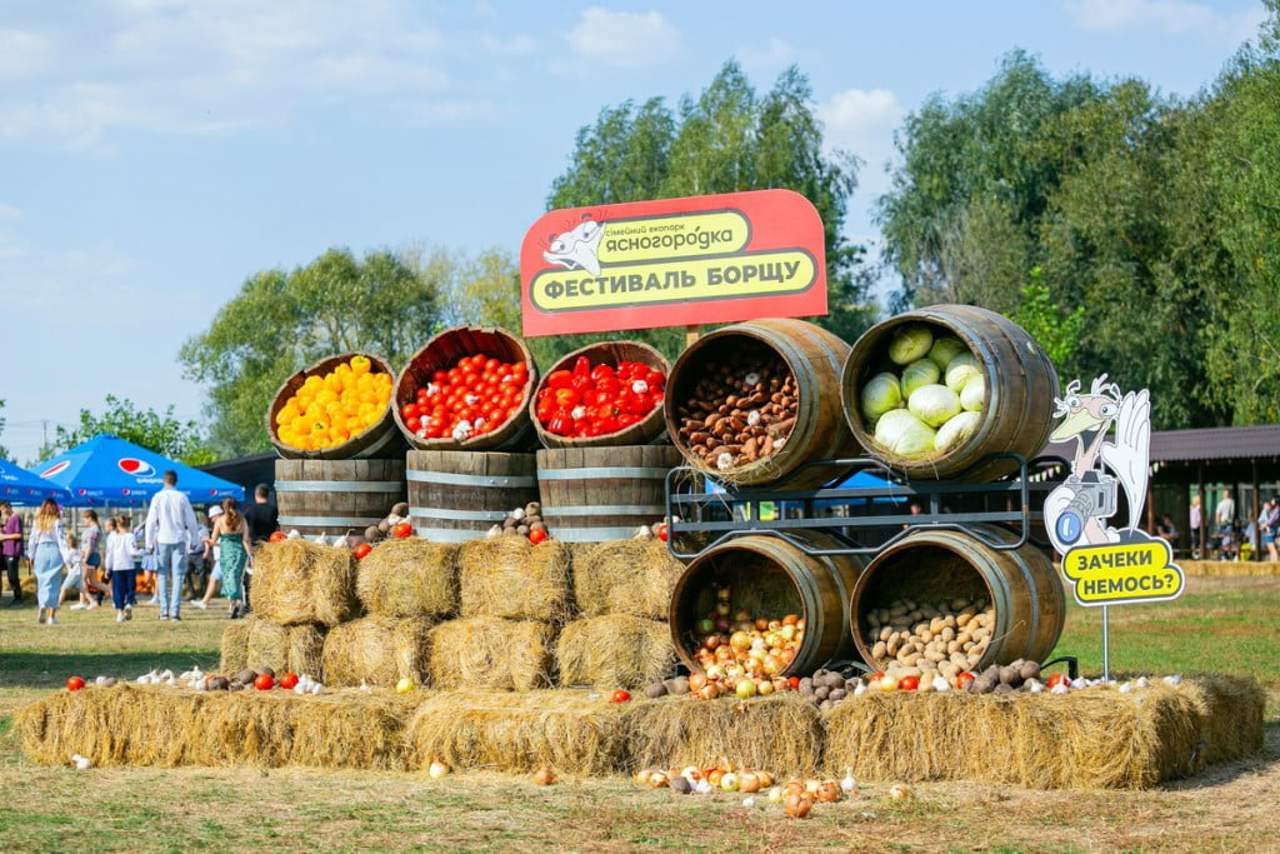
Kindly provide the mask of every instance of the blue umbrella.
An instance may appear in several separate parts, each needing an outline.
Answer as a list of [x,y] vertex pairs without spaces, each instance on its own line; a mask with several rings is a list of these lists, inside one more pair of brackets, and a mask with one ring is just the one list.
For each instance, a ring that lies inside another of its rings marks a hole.
[[101,434],[84,443],[40,464],[36,469],[41,477],[63,487],[70,493],[68,506],[141,506],[147,504],[152,496],[163,488],[163,472],[172,468],[178,475],[177,489],[187,494],[193,504],[211,504],[230,497],[243,501],[245,491],[242,487],[199,470],[168,459],[159,454],[110,434]]
[[48,498],[52,498],[61,504],[65,504],[71,499],[66,489],[55,483],[41,478],[34,474],[0,458],[0,498],[16,505],[38,505]]

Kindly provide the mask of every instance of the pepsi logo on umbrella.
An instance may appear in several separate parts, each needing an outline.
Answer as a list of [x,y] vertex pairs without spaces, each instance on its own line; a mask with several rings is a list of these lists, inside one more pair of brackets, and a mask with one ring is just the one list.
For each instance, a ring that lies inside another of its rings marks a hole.
[[51,466],[44,471],[40,473],[40,477],[45,478],[52,477],[66,470],[71,464],[71,460],[63,460]]
[[141,478],[155,475],[155,468],[149,463],[136,457],[123,457],[118,460],[117,464],[120,470],[126,474]]

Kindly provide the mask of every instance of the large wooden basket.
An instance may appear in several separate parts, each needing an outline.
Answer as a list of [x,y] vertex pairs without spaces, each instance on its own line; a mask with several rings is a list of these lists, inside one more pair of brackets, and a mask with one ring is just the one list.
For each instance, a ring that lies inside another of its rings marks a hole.
[[392,414],[394,407],[389,403],[378,421],[360,434],[354,435],[344,444],[320,450],[303,450],[284,443],[279,438],[276,422],[278,412],[305,382],[308,377],[314,375],[323,376],[338,365],[358,355],[368,358],[372,364],[371,373],[386,373],[394,378],[395,374],[386,361],[372,354],[351,352],[327,357],[290,376],[277,391],[267,414],[267,427],[269,438],[280,457],[287,459],[337,460],[375,458],[401,458],[406,448]]

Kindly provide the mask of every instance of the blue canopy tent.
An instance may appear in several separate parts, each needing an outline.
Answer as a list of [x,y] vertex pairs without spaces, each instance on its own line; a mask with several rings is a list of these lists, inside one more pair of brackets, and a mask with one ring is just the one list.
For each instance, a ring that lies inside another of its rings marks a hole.
[[48,498],[52,498],[64,506],[69,501],[70,495],[64,487],[40,477],[7,461],[0,459],[0,499],[15,505],[38,505]]
[[163,486],[162,478],[165,470],[172,469],[178,474],[177,489],[187,494],[193,504],[212,504],[229,497],[244,501],[244,488],[168,458],[110,434],[100,435],[41,464],[37,469],[40,476],[69,491],[68,506],[85,507],[111,506],[115,507],[144,506]]

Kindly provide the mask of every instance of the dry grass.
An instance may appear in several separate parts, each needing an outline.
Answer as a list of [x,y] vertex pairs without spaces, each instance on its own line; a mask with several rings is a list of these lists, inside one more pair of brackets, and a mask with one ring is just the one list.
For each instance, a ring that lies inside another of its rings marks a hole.
[[378,545],[358,565],[357,595],[368,613],[381,616],[445,618],[457,612],[458,603],[456,559],[459,547],[453,544],[434,543],[416,538],[388,540]]
[[824,715],[827,738],[824,765],[831,774],[850,767],[859,778],[882,781],[973,780],[1038,788],[1144,788],[1201,771],[1208,762],[1239,758],[1261,747],[1264,694],[1253,680],[1211,677],[1191,679],[1174,688],[1161,683],[1126,695],[1113,688],[1088,689],[1062,696],[1019,694],[1003,697],[960,694],[895,695],[871,694],[841,703]]
[[360,685],[392,687],[402,678],[407,678],[419,685],[426,684],[432,622],[424,618],[402,618],[372,616],[341,624],[333,628],[324,640],[322,660],[325,683],[339,686],[356,686]]
[[601,696],[581,691],[559,690],[523,694],[465,691],[436,693],[420,704],[405,729],[412,765],[423,769],[436,758],[456,768],[527,772],[546,765],[563,774],[611,774],[625,766],[626,743],[622,709]]
[[443,689],[482,689],[527,691],[548,687],[553,683],[551,655],[553,628],[550,624],[531,620],[509,620],[493,617],[475,617],[442,623],[431,632],[429,669],[432,686]]
[[1256,561],[1187,561],[1178,561],[1178,565],[1188,576],[1217,577],[1280,577],[1280,562]]
[[463,617],[497,617],[516,620],[538,620],[546,622],[562,622],[569,615],[569,548],[559,541],[549,540],[535,546],[522,537],[508,536],[471,541],[462,545],[459,555],[461,613]]
[[574,549],[572,570],[575,599],[580,612],[587,617],[621,614],[654,619],[667,620],[672,589],[685,567],[672,556],[663,541],[652,540],[622,540]]
[[96,767],[141,765],[167,767],[185,765],[222,766],[247,764],[271,767],[295,765],[330,768],[400,769],[405,766],[401,728],[414,702],[389,694],[348,693],[301,697],[285,691],[196,692],[185,689],[124,683],[110,688],[88,688],[77,693],[59,692],[18,711],[16,726],[25,755],[40,764],[65,765],[74,753],[88,757]]
[[565,625],[557,641],[556,654],[561,685],[567,686],[590,686],[600,689],[637,688],[669,675],[674,668],[676,660],[668,623],[629,615],[609,615],[574,621]]
[[704,767],[724,758],[738,766],[770,771],[782,775],[809,775],[818,768],[824,735],[818,711],[796,694],[787,694],[742,701],[726,698],[707,702],[688,696],[632,701],[626,715],[633,763],[637,767]]
[[279,625],[293,625],[316,623],[331,626],[352,618],[359,610],[355,592],[356,562],[351,551],[345,548],[322,546],[300,539],[265,544],[255,551],[252,602],[256,615]]

